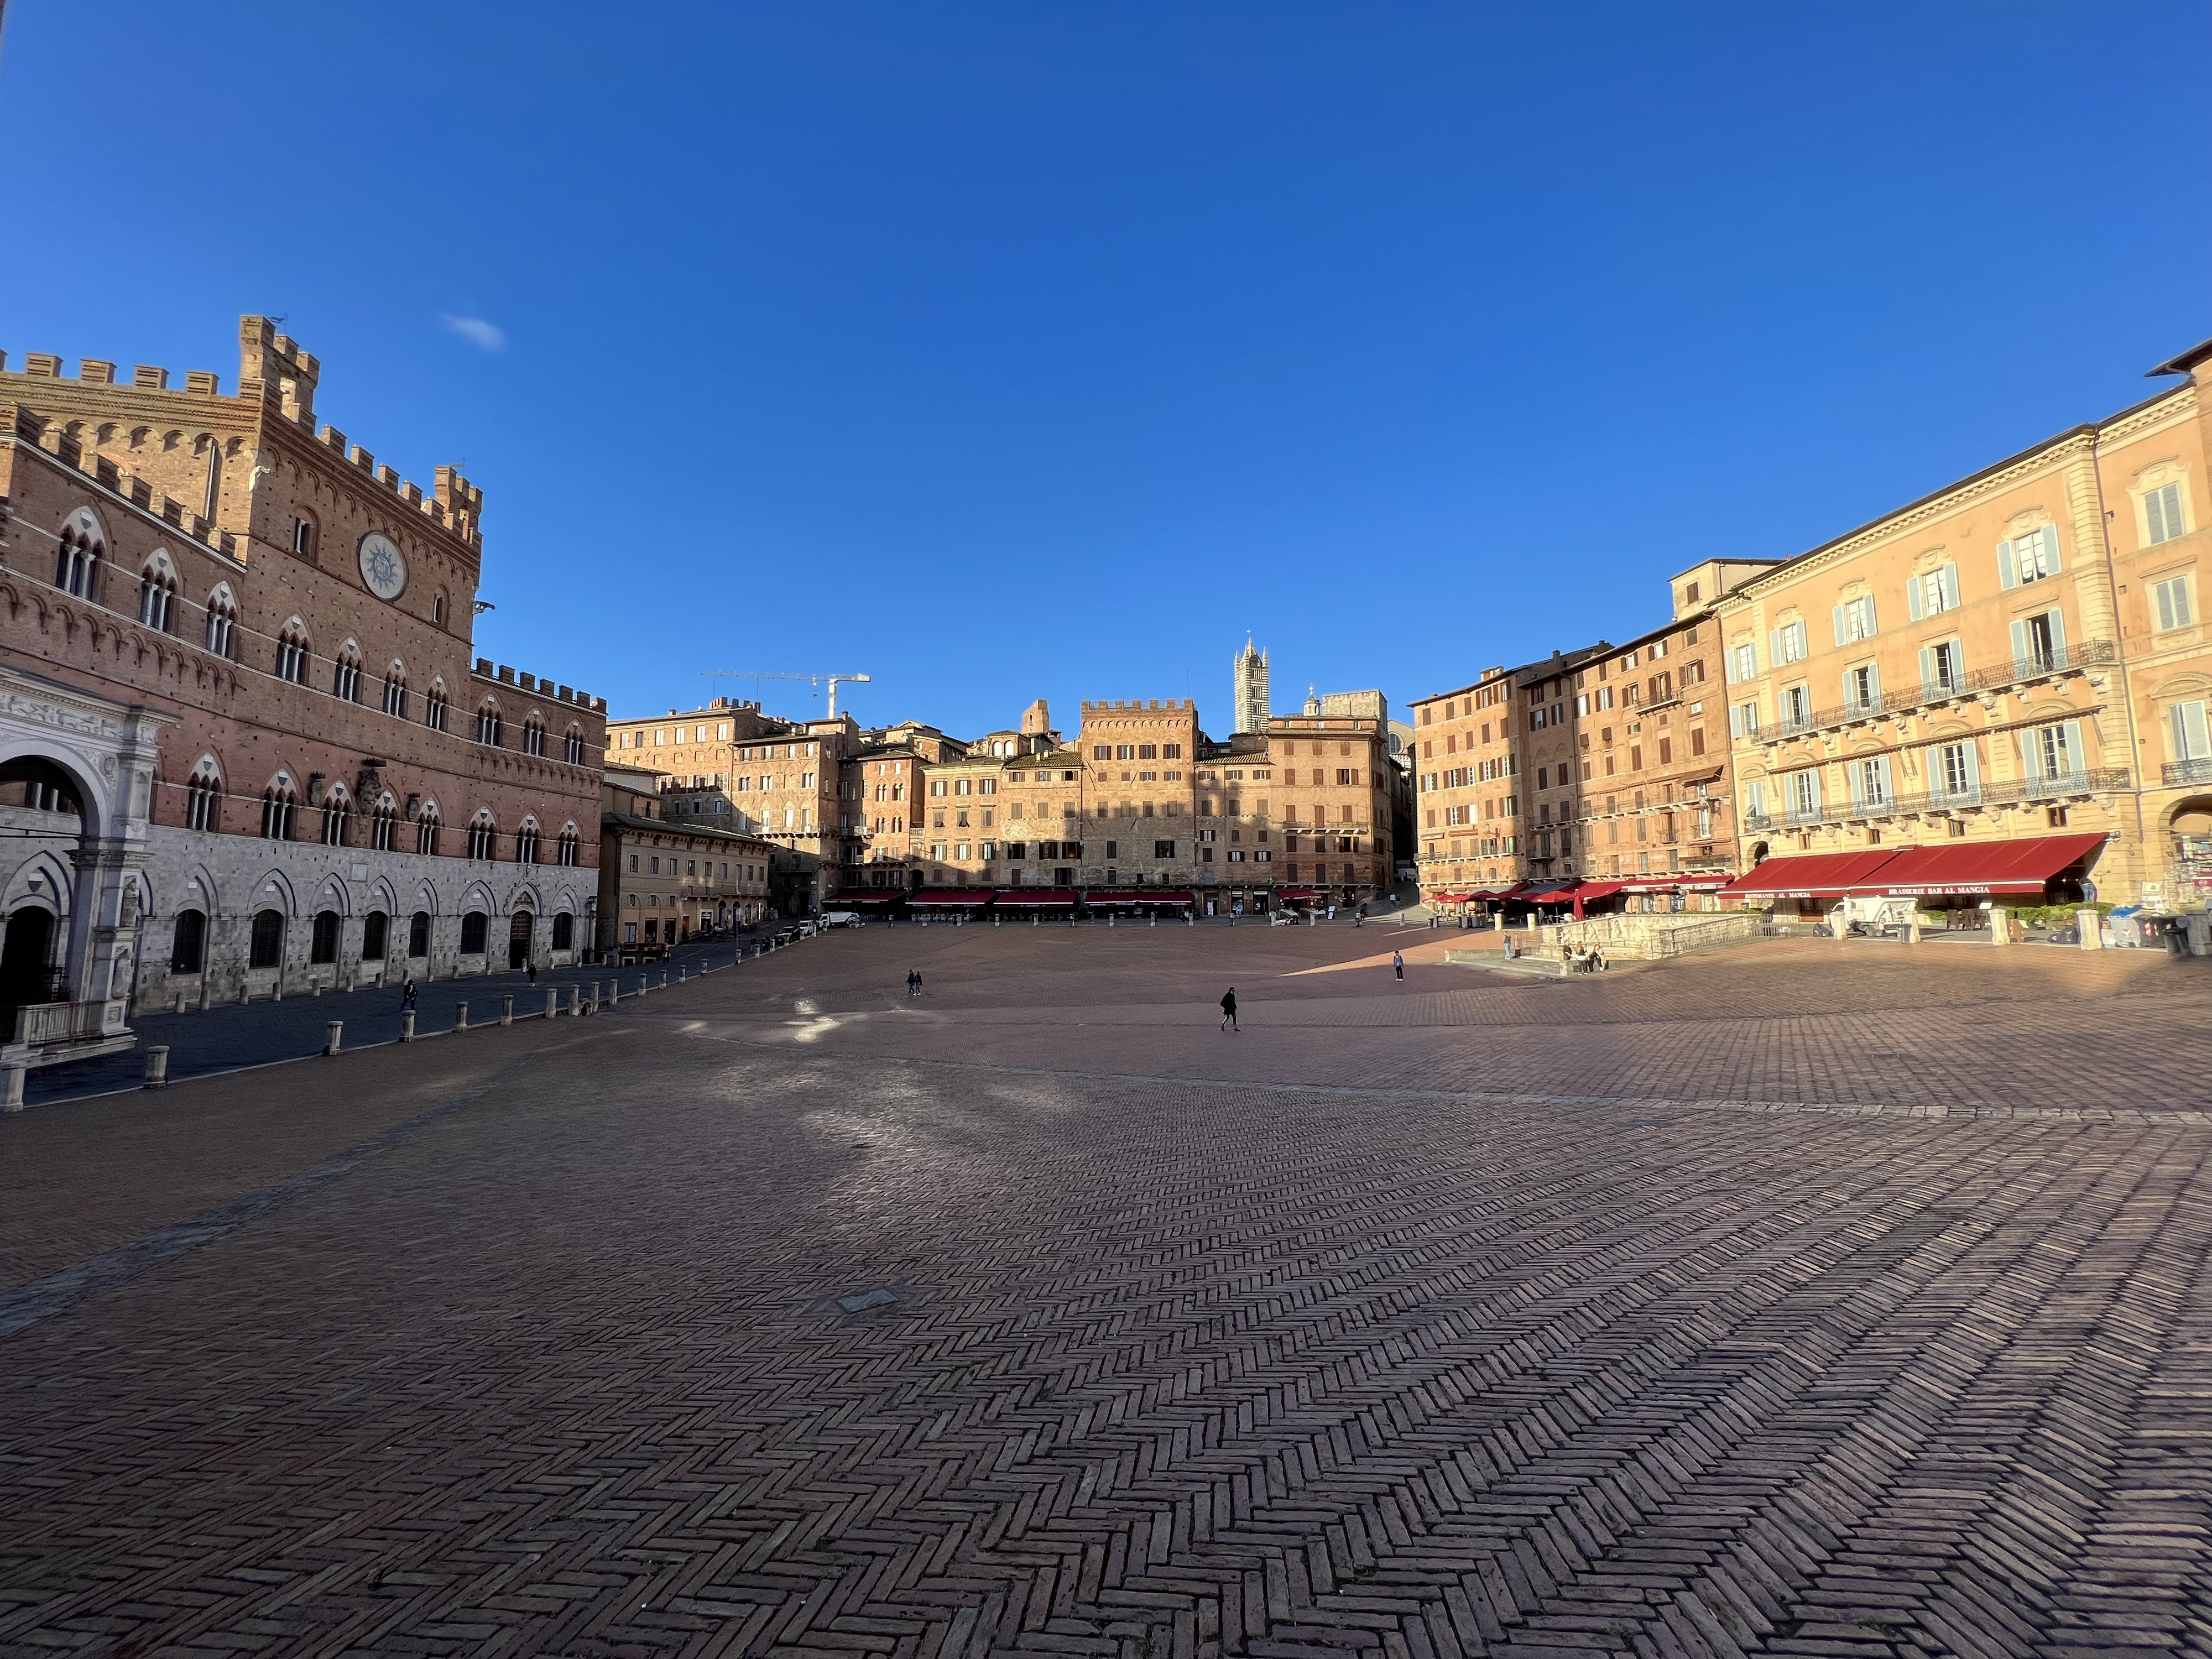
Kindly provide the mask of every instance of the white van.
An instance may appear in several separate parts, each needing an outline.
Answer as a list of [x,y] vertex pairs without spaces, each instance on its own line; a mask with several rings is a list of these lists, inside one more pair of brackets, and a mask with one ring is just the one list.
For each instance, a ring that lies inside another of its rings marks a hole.
[[858,913],[845,911],[826,912],[818,919],[818,926],[824,929],[860,926],[861,919]]

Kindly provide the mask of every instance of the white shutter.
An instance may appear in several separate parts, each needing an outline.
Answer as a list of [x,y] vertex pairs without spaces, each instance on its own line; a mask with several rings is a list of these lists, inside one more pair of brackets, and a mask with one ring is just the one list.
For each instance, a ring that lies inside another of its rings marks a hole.
[[2200,761],[2212,757],[2212,731],[2208,731],[2208,705],[2205,701],[2199,700],[2177,705],[2172,712],[2174,759],[2178,761]]
[[1909,578],[1906,583],[1909,618],[1916,622],[1923,617],[1923,592],[1924,578],[1918,574]]
[[1980,784],[1978,764],[1978,744],[1972,738],[1963,740],[1968,787],[1978,793]]
[[2016,665],[2025,665],[2030,660],[2030,649],[2027,635],[2027,623],[2024,620],[2016,620],[2011,625],[2011,635],[2013,655]]
[[1863,637],[1873,638],[1879,631],[1877,606],[1875,596],[1870,593],[1866,595],[1858,602],[1862,608],[1863,623]]
[[1918,653],[1923,697],[1931,699],[1938,693],[1935,679],[1933,647],[1923,647]]
[[1885,756],[1877,758],[1875,763],[1880,786],[1880,798],[1885,804],[1894,801],[1891,757]]
[[1832,608],[1832,616],[1834,632],[1834,643],[1839,647],[1846,643],[1844,613],[1844,607],[1839,605]]
[[2043,552],[2043,568],[2045,575],[2057,575],[2062,568],[2059,554],[2059,538],[2055,526],[2046,524],[2037,533],[2041,542]]
[[2066,662],[2064,623],[2063,611],[2056,607],[2047,613],[2051,640],[2054,662],[2062,665]]
[[1740,739],[1744,736],[1741,716],[1742,712],[1740,706],[1731,706],[1729,712],[1729,728],[1731,738]]
[[1869,665],[1869,699],[1871,705],[1880,707],[1881,694],[1879,663]]
[[1778,670],[1784,663],[1781,644],[1781,631],[1778,629],[1770,631],[1770,666]]
[[1938,573],[1943,609],[1947,611],[1957,608],[1960,603],[1957,565],[1954,562],[1946,563]]
[[2018,575],[2015,565],[2014,543],[2008,539],[1999,544],[1997,550],[1997,560],[2001,588],[2008,590],[2018,586]]

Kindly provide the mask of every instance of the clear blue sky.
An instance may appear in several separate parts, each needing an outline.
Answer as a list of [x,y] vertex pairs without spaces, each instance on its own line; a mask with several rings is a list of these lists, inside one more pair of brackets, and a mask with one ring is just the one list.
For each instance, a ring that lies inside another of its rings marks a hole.
[[1196,694],[1208,729],[1226,731],[1230,659],[1249,630],[1272,649],[1279,708],[1321,687],[1382,686],[1395,704],[1503,663],[1654,625],[1669,574],[1705,556],[1785,556],[2150,388],[2142,370],[2212,332],[2206,163],[2212,9],[2199,1],[1736,7],[948,3],[641,6],[13,0],[0,64],[0,106],[13,139],[0,347],[234,372],[236,314],[268,311],[325,363],[319,411],[412,478],[459,459],[488,493],[483,653],[605,693],[623,714],[711,696],[708,667],[872,671],[848,702],[867,721],[918,716],[972,736],[1044,694],[1069,728],[1078,698]]

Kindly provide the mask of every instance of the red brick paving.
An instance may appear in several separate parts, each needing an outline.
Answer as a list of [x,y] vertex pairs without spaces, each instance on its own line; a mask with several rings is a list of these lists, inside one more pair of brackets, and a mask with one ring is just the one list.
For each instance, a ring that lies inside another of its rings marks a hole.
[[[0,1212],[0,1258],[21,1277],[268,1182],[471,1089],[481,1098],[321,1186],[0,1343],[0,1651],[952,1654],[1545,1656],[2212,1653],[2212,1129],[2203,1119],[2212,979],[2161,957],[1778,943],[1597,982],[1521,983],[1448,968],[1279,976],[1373,951],[1374,931],[869,929],[651,998],[616,1017],[421,1045],[0,1121],[0,1169],[43,1206]],[[1219,1034],[1210,1005],[1233,973],[1249,1030]],[[898,1300],[849,1316],[836,1300],[883,1286]],[[898,992],[910,962],[932,988],[914,1009]]]

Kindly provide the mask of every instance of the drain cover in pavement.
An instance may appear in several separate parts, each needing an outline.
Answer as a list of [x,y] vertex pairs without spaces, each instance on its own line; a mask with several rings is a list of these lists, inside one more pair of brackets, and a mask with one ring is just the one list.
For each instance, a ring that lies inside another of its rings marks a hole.
[[880,1287],[838,1299],[837,1305],[844,1313],[854,1314],[894,1304],[899,1299],[892,1291]]

